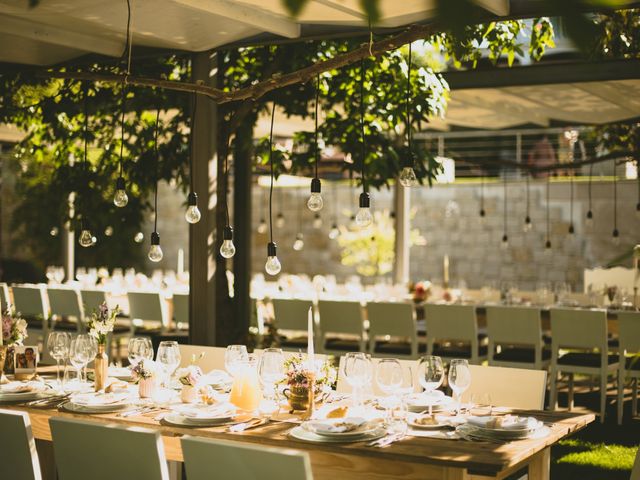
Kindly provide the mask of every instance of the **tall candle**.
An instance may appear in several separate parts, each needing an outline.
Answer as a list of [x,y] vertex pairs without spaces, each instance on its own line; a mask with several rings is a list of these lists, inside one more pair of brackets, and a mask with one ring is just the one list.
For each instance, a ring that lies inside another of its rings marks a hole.
[[313,316],[312,307],[310,307],[308,311],[308,359],[309,369],[314,369],[315,361],[314,343],[313,330]]
[[177,275],[182,275],[184,272],[184,250],[181,248],[179,248],[178,252]]
[[448,254],[444,254],[443,266],[444,270],[443,277],[443,282],[445,287],[447,287],[449,283],[449,259]]

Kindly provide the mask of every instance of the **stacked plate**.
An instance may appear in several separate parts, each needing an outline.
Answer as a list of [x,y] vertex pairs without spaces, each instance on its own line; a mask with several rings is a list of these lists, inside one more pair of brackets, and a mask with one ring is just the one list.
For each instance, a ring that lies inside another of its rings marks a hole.
[[230,389],[233,380],[227,372],[220,370],[213,370],[208,373],[202,377],[201,382],[202,384],[211,386],[217,390],[225,390]]
[[545,437],[549,433],[549,429],[543,425],[544,423],[532,417],[522,417],[507,415],[505,416],[497,416],[469,417],[467,423],[458,427],[457,431],[464,437],[469,437],[473,439],[506,441]]
[[371,421],[358,417],[348,417],[346,418],[308,421],[290,431],[290,436],[297,439],[311,442],[330,443],[341,443],[367,441],[375,440],[384,436],[386,431],[379,422]]
[[83,393],[76,394],[70,397],[70,401],[63,405],[63,409],[76,413],[108,413],[117,412],[125,409],[130,406],[131,398],[128,392],[107,393],[97,392]]
[[432,413],[452,410],[455,406],[454,400],[450,397],[445,395],[443,392],[437,390],[432,392],[426,393],[426,392],[410,395],[407,399],[408,408],[410,412],[419,412],[428,411],[431,406]]
[[211,406],[203,404],[187,405],[180,405],[173,408],[172,412],[162,418],[167,422],[175,425],[197,427],[207,427],[225,425],[247,421],[254,417],[250,415],[238,415],[234,406],[228,403]]
[[48,392],[46,385],[40,382],[30,381],[28,382],[14,381],[0,386],[0,402],[19,402],[35,400],[37,399],[46,397],[49,393],[53,394],[54,392],[50,390]]

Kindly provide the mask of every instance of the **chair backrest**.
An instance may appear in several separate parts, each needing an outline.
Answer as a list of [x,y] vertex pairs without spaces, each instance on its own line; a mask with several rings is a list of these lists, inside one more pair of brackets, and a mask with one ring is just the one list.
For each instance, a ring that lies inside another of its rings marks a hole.
[[84,319],[84,311],[80,295],[77,290],[69,288],[58,288],[48,287],[47,290],[51,314],[62,317],[73,317],[79,320]]
[[224,357],[226,349],[223,347],[218,347],[194,345],[179,344],[179,348],[181,356],[180,368],[185,367],[189,365],[193,356],[199,357],[202,352],[204,355],[197,363],[205,374],[213,370],[225,370]]
[[[418,360],[398,359],[404,371],[405,369],[411,369],[411,379],[413,386],[413,392],[419,392],[423,390],[419,383],[417,374]],[[337,393],[347,394],[352,392],[352,388],[346,380],[343,373],[344,361],[345,356],[341,356],[339,360],[339,365],[336,388]],[[372,375],[371,390],[374,395],[384,395],[384,392],[381,391],[375,380],[375,370],[379,361],[383,359],[372,357]],[[407,376],[401,388],[410,387],[409,379]]]
[[412,305],[408,303],[398,302],[373,302],[367,304],[366,309],[369,322],[369,335],[371,340],[378,336],[386,336],[407,337],[412,338],[417,336],[417,329],[414,309]]
[[312,304],[311,300],[289,299],[273,299],[272,302],[274,311],[275,323],[278,330],[302,330],[306,331],[308,326],[308,311]]
[[25,480],[38,480],[42,478],[39,461],[34,438],[32,432],[29,415],[25,412],[21,412],[10,410],[0,410],[0,467],[7,476],[6,478],[11,478]]
[[542,410],[544,406],[547,372],[543,370],[537,370],[474,365],[469,365],[471,376],[471,386],[463,393],[462,400],[467,403],[473,394],[489,394],[492,405],[527,410]]
[[163,326],[168,326],[167,312],[164,303],[165,303],[159,292],[127,292],[129,304],[129,315],[132,320],[155,321],[161,322]]
[[357,335],[362,338],[364,329],[363,322],[363,309],[360,302],[350,301],[339,301],[319,300],[318,305],[320,321],[320,330],[323,334],[330,333],[340,333]]
[[[191,480],[208,480],[212,478],[219,480],[234,480],[238,479],[253,480],[280,480],[284,478],[294,480],[312,480],[312,476],[310,459],[307,453],[289,449],[267,447],[260,444],[252,444],[230,441],[182,437],[181,442],[187,478]],[[215,474],[212,473],[212,466],[215,466]]]
[[12,286],[14,305],[13,305],[16,311],[27,317],[35,317],[45,319],[49,317],[49,313],[46,301],[45,291],[43,287],[38,285],[22,285],[18,286]]
[[104,290],[93,290],[81,289],[80,294],[81,300],[85,314],[88,316],[95,310],[104,302],[106,302],[106,294]]
[[427,304],[425,307],[425,318],[428,340],[455,340],[473,342],[477,340],[477,326],[475,305],[447,305]]
[[175,323],[189,324],[189,294],[177,293],[173,293],[173,315]]
[[505,343],[532,345],[540,345],[542,341],[542,334],[540,310],[536,308],[520,307],[495,307],[491,306],[486,308],[487,322],[487,333],[492,342],[496,344]]
[[12,305],[13,303],[11,299],[9,288],[9,286],[4,282],[0,282],[0,304],[3,312],[7,307],[8,305]]
[[84,480],[90,477],[94,480],[111,480],[115,478],[168,480],[169,476],[163,443],[159,433],[149,429],[125,427],[60,417],[51,417],[49,420],[53,442],[55,462],[60,480]]
[[640,353],[640,312],[622,312],[617,312],[619,340],[619,347],[621,352]]
[[605,310],[554,309],[550,309],[552,345],[555,353],[559,347],[569,347],[585,349],[593,349],[597,348],[601,351],[607,351],[607,319]]

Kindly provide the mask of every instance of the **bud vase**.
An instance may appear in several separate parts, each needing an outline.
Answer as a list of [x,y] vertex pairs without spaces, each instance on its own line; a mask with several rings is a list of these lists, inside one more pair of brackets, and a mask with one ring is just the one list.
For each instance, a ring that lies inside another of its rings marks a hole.
[[107,377],[108,367],[108,357],[105,352],[106,346],[105,344],[98,344],[98,352],[94,360],[94,386],[96,392],[104,389]]
[[139,394],[140,398],[152,398],[155,391],[155,379],[153,376],[148,378],[141,378],[138,384],[139,388]]

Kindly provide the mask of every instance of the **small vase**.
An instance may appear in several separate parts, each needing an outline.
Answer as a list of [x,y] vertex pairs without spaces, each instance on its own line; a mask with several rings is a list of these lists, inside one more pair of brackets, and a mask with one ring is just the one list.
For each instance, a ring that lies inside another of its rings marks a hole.
[[2,348],[6,350],[5,356],[4,367],[3,372],[8,375],[14,374],[14,350],[13,346],[3,345]]
[[183,385],[181,391],[181,401],[184,403],[195,403],[197,400],[197,394],[198,390],[197,387],[189,385]]
[[[283,394],[287,399],[292,411],[303,410],[307,410],[309,406],[309,392],[307,387],[296,386],[292,386],[283,390]],[[314,394],[314,402],[316,406],[322,404],[324,400],[321,389],[317,384]]]
[[155,392],[156,384],[155,379],[152,377],[140,379],[139,384],[139,394],[140,398],[151,398]]
[[[9,381],[6,377],[4,371],[6,360],[7,359],[8,347],[4,345],[0,346],[0,384],[5,384],[9,382]],[[0,335],[2,334],[0,331]]]
[[96,392],[104,389],[105,387],[108,371],[108,357],[105,352],[106,346],[105,344],[98,344],[98,352],[94,360],[94,386]]

